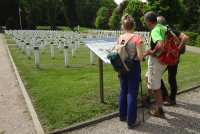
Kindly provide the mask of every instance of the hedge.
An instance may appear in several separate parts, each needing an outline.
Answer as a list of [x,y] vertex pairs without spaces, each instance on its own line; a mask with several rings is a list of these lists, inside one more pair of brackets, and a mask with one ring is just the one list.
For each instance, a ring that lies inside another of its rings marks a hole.
[[191,32],[185,32],[190,38],[188,45],[192,46],[196,46],[200,47],[200,34],[199,33]]

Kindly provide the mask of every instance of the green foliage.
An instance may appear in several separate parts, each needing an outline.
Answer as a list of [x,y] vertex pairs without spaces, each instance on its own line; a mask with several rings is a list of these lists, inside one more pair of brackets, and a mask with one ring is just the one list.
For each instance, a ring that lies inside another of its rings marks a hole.
[[143,15],[142,6],[143,6],[141,2],[137,0],[130,0],[125,10],[125,13],[127,13],[133,16],[134,19],[136,24],[136,30],[143,30],[143,25],[140,19]]
[[155,11],[156,13],[165,17],[169,24],[173,25],[179,23],[180,21],[183,17],[184,16],[182,16],[184,12],[183,7],[180,0],[161,0],[157,1],[153,0],[148,0],[149,4],[147,5],[145,5],[145,12],[149,11],[152,10],[150,11]]
[[117,8],[115,8],[112,14],[112,15],[109,20],[109,24],[108,24],[111,29],[115,30],[119,30],[120,28],[120,23],[122,15],[119,14]]
[[0,0],[0,26],[7,26],[7,29],[18,29],[19,27],[19,11],[18,13],[19,9],[19,0]]
[[[112,9],[116,8],[117,5],[116,4],[114,1],[115,0],[100,0],[100,6],[105,7],[109,8],[107,9]],[[91,1],[92,0],[90,0],[90,1]]]
[[105,7],[112,11],[112,9],[116,7],[116,3],[115,5],[114,0],[76,0],[76,10],[78,18],[79,24],[80,25],[86,27],[94,27],[94,24],[97,12],[100,7]]
[[124,12],[124,11],[126,8],[129,2],[129,0],[125,0],[121,3],[120,4],[117,8],[118,13],[122,15]]
[[108,24],[110,29],[117,30],[119,30],[121,28],[121,24],[120,21],[121,23],[121,18],[125,12],[125,10],[129,2],[128,0],[124,0],[119,6],[114,9],[111,16],[109,20],[109,23]]
[[196,46],[196,41],[199,34],[197,33],[191,32],[187,32],[185,33],[189,36],[190,40],[188,45],[195,46]]
[[76,3],[77,6],[76,9],[77,14],[79,22],[78,21],[79,25],[84,26],[88,26],[92,27],[94,25],[94,21],[96,16],[96,13],[99,8],[100,2],[99,0],[77,0]]
[[109,18],[110,17],[109,14],[109,9],[105,7],[101,7],[98,11],[97,13],[97,17],[95,23],[96,28],[101,29],[107,29],[108,28],[108,24]]
[[73,30],[76,25],[77,27],[78,23],[78,18],[76,10],[76,5],[77,7],[76,2],[76,0],[62,0],[64,7],[64,11],[65,19],[69,27]]
[[200,35],[198,35],[196,39],[196,42],[195,43],[197,47],[200,47]]
[[62,1],[58,0],[47,0],[46,3],[47,8],[48,6],[47,10],[48,18],[48,22],[51,27],[52,30],[54,30],[58,28],[56,27],[58,23],[59,18],[57,18],[59,13],[62,13],[60,14],[64,15],[63,12],[63,5]]
[[99,8],[103,6],[108,8],[111,15],[113,9],[116,7],[114,0],[39,0],[21,0],[20,2],[20,6],[22,9],[22,11],[24,22],[22,23],[27,25],[23,27],[35,27],[35,25],[50,25],[52,29],[56,29],[57,24],[58,25],[62,25],[66,26],[67,25],[72,28],[78,25],[89,27],[93,27],[96,16],[96,14]]
[[184,7],[185,10],[184,15],[182,19],[181,28],[184,30],[188,30],[188,29],[193,31],[195,32],[198,28],[200,26],[195,24],[199,24],[198,21],[200,22],[199,15],[200,17],[200,1],[198,0],[182,0]]
[[[143,14],[148,11],[152,10],[157,12],[159,15],[163,15],[167,20],[170,25],[176,25],[180,30],[196,32],[200,33],[200,0],[148,0],[148,4],[144,4],[138,0],[125,0],[116,8],[117,5],[115,4],[114,0],[15,0],[14,2],[11,0],[1,0],[0,5],[0,13],[1,15],[0,24],[5,25],[6,23],[8,27],[13,28],[19,27],[19,18],[18,7],[21,7],[21,12],[23,28],[28,29],[36,29],[36,25],[47,25],[51,26],[51,29],[56,29],[56,26],[68,26],[72,28],[78,25],[86,27],[95,27],[95,20],[99,20],[98,25],[104,25],[103,28],[108,28],[105,23],[107,22],[111,29],[119,29],[119,24],[117,23],[122,14],[127,13],[131,14],[134,18],[136,22],[136,30],[144,30],[143,21]],[[97,16],[97,12],[101,7],[105,7],[108,9],[108,13],[110,17],[108,22],[104,17]],[[112,10],[115,9],[115,11]]]

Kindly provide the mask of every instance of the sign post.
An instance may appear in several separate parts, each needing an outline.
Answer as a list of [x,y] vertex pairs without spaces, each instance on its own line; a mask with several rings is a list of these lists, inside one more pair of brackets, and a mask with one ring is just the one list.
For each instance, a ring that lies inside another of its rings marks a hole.
[[103,62],[99,57],[99,83],[100,95],[100,99],[101,103],[104,103],[104,87],[103,74]]
[[90,63],[91,65],[95,65],[95,55],[91,50],[90,52]]

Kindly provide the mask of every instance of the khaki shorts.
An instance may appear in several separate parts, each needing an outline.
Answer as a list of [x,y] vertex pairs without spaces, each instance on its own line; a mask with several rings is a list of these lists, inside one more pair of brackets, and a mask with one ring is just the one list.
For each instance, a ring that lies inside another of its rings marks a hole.
[[147,85],[148,89],[157,90],[161,88],[161,83],[162,75],[166,67],[167,66],[163,65],[160,63],[158,61],[155,57],[149,56],[148,63],[148,70],[146,74],[147,79],[148,77],[147,81],[148,79]]

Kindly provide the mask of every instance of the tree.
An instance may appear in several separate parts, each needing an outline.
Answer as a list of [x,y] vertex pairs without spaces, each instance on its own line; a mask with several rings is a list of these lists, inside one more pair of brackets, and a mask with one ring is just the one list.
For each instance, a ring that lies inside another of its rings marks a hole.
[[104,7],[102,7],[98,10],[97,15],[97,17],[95,23],[96,28],[103,29],[107,29],[108,27],[108,23],[109,19],[110,15],[109,17],[109,12],[108,8]]
[[74,30],[74,27],[78,25],[78,19],[76,9],[76,0],[63,0],[64,7],[64,11],[65,19],[69,27],[73,30]]
[[63,11],[63,5],[62,0],[47,0],[46,3],[46,5],[49,7],[47,8],[48,14],[48,22],[51,27],[52,31],[53,30],[57,29],[56,24],[57,26],[57,17],[60,12]]
[[[20,0],[20,6],[19,6],[21,10],[22,22],[24,30],[25,29],[36,29],[36,27],[37,25],[45,20],[47,20],[47,14],[46,10],[47,10],[45,6],[46,6],[45,0],[38,1],[36,0]],[[45,17],[42,16],[43,13],[45,13]]]
[[145,6],[145,12],[149,11],[152,10],[150,11],[154,11],[159,15],[161,15],[165,17],[169,24],[174,25],[174,24],[178,24],[183,17],[184,16],[182,16],[184,12],[183,7],[180,0],[148,0],[148,5]]
[[103,7],[107,7],[107,8],[112,10],[112,9],[116,8],[117,5],[116,4],[114,1],[115,0],[100,0],[100,6]]
[[100,6],[100,0],[77,0],[76,3],[76,8],[77,16],[79,21],[79,25],[87,27],[94,27],[94,23],[96,16],[96,14]]
[[143,10],[142,12],[143,3],[138,0],[130,0],[125,10],[125,12],[131,15],[131,17],[132,15],[135,21],[136,25],[135,31],[136,30],[140,31],[144,29],[143,25],[140,18],[143,16]]
[[117,8],[117,12],[121,15],[125,12],[124,11],[126,8],[129,2],[129,0],[125,0],[121,3],[120,4]]
[[109,23],[108,24],[111,29],[115,30],[119,30],[120,28],[120,23],[122,15],[123,14],[119,14],[118,9],[119,8],[115,8],[113,12],[111,18],[110,16]]
[[185,30],[188,29],[192,31],[196,31],[200,26],[197,26],[200,24],[197,22],[200,22],[199,15],[200,17],[200,1],[198,0],[183,0],[184,9],[185,9],[184,15],[182,20],[181,23],[181,28]]
[[19,0],[14,0],[16,1],[10,0],[1,0],[0,3],[0,15],[1,17],[0,22],[0,26],[2,25],[6,25],[8,29],[18,29],[20,27],[19,24],[19,11],[18,13],[19,9],[18,11],[19,7]]
[[116,3],[115,5],[114,0],[76,0],[76,10],[78,18],[79,25],[88,27],[92,27],[96,26],[94,24],[96,17],[97,12],[100,7],[105,7],[109,9],[110,15],[111,17],[112,11],[116,6]]
[[109,20],[109,23],[108,24],[111,29],[118,30],[122,27],[120,25],[122,14],[123,16],[124,11],[126,8],[129,2],[128,0],[124,0],[121,4],[120,2],[120,5],[114,9],[111,16]]

